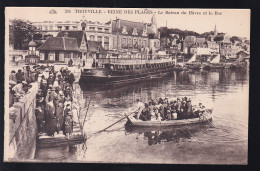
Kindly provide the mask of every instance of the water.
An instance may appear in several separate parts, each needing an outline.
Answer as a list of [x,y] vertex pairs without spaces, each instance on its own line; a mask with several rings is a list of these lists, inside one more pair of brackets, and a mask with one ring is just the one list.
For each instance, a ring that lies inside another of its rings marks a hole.
[[[75,85],[77,96],[80,101],[82,107],[86,106],[91,98],[86,124],[83,130],[87,133],[88,139],[85,144],[80,144],[73,148],[65,147],[42,149],[37,149],[35,159],[59,162],[102,162],[109,163],[113,162],[128,163],[155,163],[200,164],[247,164],[248,140],[248,103],[249,81],[249,72],[246,70],[236,71],[224,70],[222,71],[216,71],[176,72],[171,76],[150,81],[119,86],[99,87],[90,87]],[[213,123],[214,127],[210,124],[176,127],[172,127],[164,129],[136,129],[125,125],[126,119],[110,128],[107,131],[96,134],[92,134],[98,131],[121,119],[133,104],[138,97],[144,101],[151,98],[167,97],[171,99],[185,96],[191,98],[194,105],[200,102],[209,107],[213,107]],[[81,115],[84,116],[86,109],[82,109]]]

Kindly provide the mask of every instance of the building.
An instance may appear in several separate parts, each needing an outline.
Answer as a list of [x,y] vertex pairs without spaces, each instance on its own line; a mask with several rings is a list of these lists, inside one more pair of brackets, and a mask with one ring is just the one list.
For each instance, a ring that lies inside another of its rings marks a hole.
[[207,46],[205,38],[196,38],[196,42],[195,43],[198,48],[206,48]]
[[60,22],[62,21],[56,22],[47,21],[41,22],[34,22],[32,23],[37,29],[34,37],[44,42],[48,37],[56,37],[60,31],[76,31],[83,30],[86,34],[87,40],[100,42],[102,46],[105,50],[121,49],[130,48],[128,49],[142,47],[151,49],[155,50],[160,48],[160,33],[158,33],[156,20],[154,15],[152,15],[151,23],[147,23],[135,22],[126,20],[118,19],[109,21],[106,23],[95,22],[87,20],[84,16],[80,21],[76,21],[72,22],[70,21]]
[[211,53],[216,53],[214,54],[219,53],[219,44],[218,44],[214,41],[207,41],[207,47],[210,49]]
[[87,53],[87,39],[84,31],[62,31],[58,33],[57,37],[49,37],[43,44],[43,45],[38,48],[39,52],[40,60],[40,62],[45,62],[52,63],[56,62],[63,63],[67,63],[72,59],[75,65],[75,63],[79,63],[81,59],[86,59]]
[[154,50],[159,49],[160,47],[160,33],[158,33],[156,21],[154,15],[150,24],[138,22],[129,21],[127,20],[117,19],[112,21],[112,43],[113,41],[112,49],[133,49],[148,48]]
[[36,50],[36,44],[33,40],[31,41],[30,41],[28,45],[29,47],[28,55],[26,56],[25,57],[25,62],[31,64],[37,64],[39,61],[39,57]]
[[195,48],[195,46],[192,46],[196,44],[196,37],[194,36],[186,36],[183,42],[183,52],[187,54],[191,53],[190,52],[190,48],[192,47]]
[[81,30],[84,30],[87,36],[87,40],[94,41],[96,41],[100,43],[105,50],[109,50],[112,49],[112,26],[111,21],[104,23],[88,21],[84,19],[80,21],[80,24]]
[[45,40],[49,37],[56,37],[59,32],[63,30],[68,30],[66,31],[73,30],[80,30],[79,23],[80,22],[74,21],[63,21],[65,22],[59,21],[44,21],[42,22],[32,22],[32,25],[36,27],[37,30],[36,31],[35,35],[38,39]]

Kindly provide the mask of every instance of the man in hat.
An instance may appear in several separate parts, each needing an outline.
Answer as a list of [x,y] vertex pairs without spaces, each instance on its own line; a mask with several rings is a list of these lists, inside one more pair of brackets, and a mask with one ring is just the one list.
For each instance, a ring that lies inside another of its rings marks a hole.
[[10,75],[9,76],[9,84],[11,84],[13,86],[17,84],[17,80],[16,75],[14,70],[12,70]]
[[21,69],[20,68],[16,74],[17,83],[20,84],[18,83],[22,83],[23,80],[24,82],[24,77]]
[[23,82],[16,85],[12,88],[12,91],[16,92],[15,93],[15,94],[20,95],[22,95],[26,93],[25,86],[26,88],[27,84],[25,81],[21,81]]
[[182,118],[181,117],[181,108],[182,104],[179,97],[178,99],[177,97],[177,103],[176,101],[175,107],[177,114],[178,119]]
[[196,116],[193,114],[192,103],[191,105],[191,100],[187,100],[187,111],[186,115],[187,113],[187,118],[192,118]]

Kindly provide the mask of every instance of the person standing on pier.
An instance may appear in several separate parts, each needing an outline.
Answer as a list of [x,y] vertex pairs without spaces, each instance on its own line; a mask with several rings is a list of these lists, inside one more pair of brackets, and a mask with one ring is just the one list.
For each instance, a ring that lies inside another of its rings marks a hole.
[[56,108],[56,130],[59,135],[59,131],[63,130],[64,126],[64,115],[63,104],[61,102],[57,105],[59,106]]
[[46,117],[47,115],[46,124],[46,131],[48,136],[54,136],[54,135],[56,128],[56,124],[55,109],[53,102],[53,99],[48,95],[47,95],[49,99],[48,103],[46,105]]

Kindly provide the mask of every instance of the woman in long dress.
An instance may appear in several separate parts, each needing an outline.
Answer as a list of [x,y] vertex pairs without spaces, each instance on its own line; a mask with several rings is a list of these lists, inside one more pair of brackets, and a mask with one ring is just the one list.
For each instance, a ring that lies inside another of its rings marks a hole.
[[77,122],[78,124],[79,120],[78,121],[79,117],[78,119],[79,115],[78,117],[79,114],[78,112],[79,110],[79,105],[77,104],[77,100],[75,99],[73,99],[72,106],[71,110],[72,108],[72,116],[73,122]]
[[46,122],[46,131],[48,136],[54,136],[54,135],[56,128],[56,124],[55,109],[53,102],[53,99],[50,98],[50,100],[46,105],[46,113],[47,117]]

